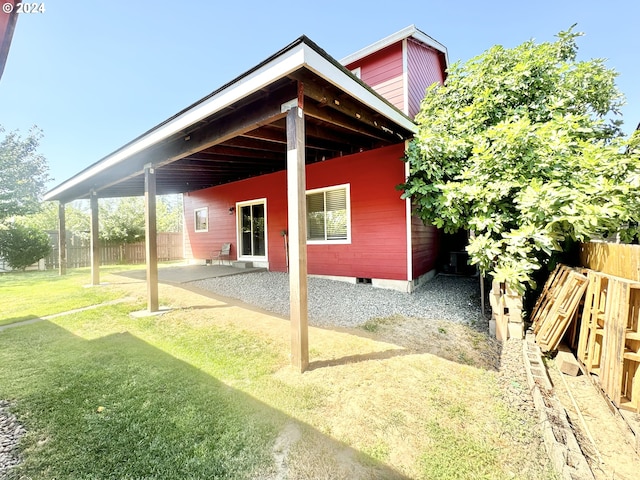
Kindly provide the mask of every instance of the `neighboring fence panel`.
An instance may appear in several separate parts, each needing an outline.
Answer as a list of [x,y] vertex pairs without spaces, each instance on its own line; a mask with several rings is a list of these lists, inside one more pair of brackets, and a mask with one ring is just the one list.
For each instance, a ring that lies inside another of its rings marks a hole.
[[599,272],[640,282],[640,245],[635,245],[619,244],[600,242],[591,242],[580,245],[580,259],[581,265]]
[[[101,243],[100,250],[100,265],[107,265],[123,263],[134,264],[145,264],[145,242],[140,242],[134,244],[122,245]],[[88,235],[78,235],[67,232],[67,268],[90,267],[90,240]],[[159,233],[157,238],[158,260],[163,261],[180,260],[184,258],[183,247],[183,234],[179,232],[170,232],[166,233]],[[58,268],[59,255],[58,242],[58,232],[49,232],[53,252],[45,260],[47,270]]]

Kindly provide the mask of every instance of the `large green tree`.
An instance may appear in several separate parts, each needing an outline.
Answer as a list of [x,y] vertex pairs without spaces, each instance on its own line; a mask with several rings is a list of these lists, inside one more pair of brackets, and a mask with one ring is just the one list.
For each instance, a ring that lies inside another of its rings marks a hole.
[[403,186],[404,196],[412,198],[417,214],[425,221],[450,232],[466,229],[473,232],[468,249],[471,261],[484,271],[522,291],[527,284],[534,285],[533,274],[568,242],[619,233],[628,238],[638,233],[634,227],[640,218],[640,158],[637,137],[626,141],[621,134],[621,122],[615,119],[624,100],[615,84],[616,74],[600,59],[578,61],[576,40],[579,35],[571,30],[558,34],[557,41],[537,44],[531,40],[511,49],[496,46],[465,63],[456,63],[450,69],[444,86],[433,86],[428,89],[416,119],[420,128],[407,153],[411,173]]
[[[0,141],[0,222],[17,215],[25,215],[37,212],[40,207],[40,199],[46,188],[46,183],[49,179],[46,159],[37,152],[42,133],[37,127],[33,127],[24,138],[16,131],[5,134]],[[0,125],[0,134],[4,133],[4,129]]]
[[[16,222],[29,227],[39,229],[43,231],[57,231],[59,219],[58,202],[44,202],[39,212],[31,215],[21,216],[16,218]],[[82,209],[82,201],[65,204],[65,225],[67,230],[77,235],[88,235],[90,224],[90,216],[87,208]]]
[[[144,216],[145,206],[143,197],[124,197],[126,198],[106,199],[101,200],[99,216],[100,222],[100,235],[103,240],[122,244],[138,242],[144,240],[145,232],[145,221]],[[182,197],[177,195],[158,197],[156,206],[157,228],[158,232],[182,232]]]

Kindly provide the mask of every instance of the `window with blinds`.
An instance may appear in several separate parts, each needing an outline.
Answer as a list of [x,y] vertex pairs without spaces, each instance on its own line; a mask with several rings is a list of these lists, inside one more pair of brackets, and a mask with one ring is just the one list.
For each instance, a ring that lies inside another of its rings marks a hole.
[[350,237],[349,200],[349,185],[342,185],[333,187],[308,191],[306,196],[307,206],[307,240],[310,242],[331,242],[335,241],[344,243],[349,241]]

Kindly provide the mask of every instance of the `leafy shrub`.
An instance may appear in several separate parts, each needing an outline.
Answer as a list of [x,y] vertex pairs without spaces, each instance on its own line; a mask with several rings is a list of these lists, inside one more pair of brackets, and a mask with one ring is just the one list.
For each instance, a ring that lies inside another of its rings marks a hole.
[[12,269],[19,269],[23,270],[34,263],[47,256],[51,252],[51,248],[49,236],[41,230],[17,224],[10,224],[12,225],[0,226],[0,257],[3,258]]

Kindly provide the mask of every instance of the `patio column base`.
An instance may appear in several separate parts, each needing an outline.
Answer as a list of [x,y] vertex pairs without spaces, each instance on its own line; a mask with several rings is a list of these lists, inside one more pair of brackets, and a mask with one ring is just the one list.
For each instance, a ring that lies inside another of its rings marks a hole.
[[148,310],[143,310],[132,312],[128,315],[133,318],[143,318],[162,315],[169,312],[174,309],[170,307],[161,307],[156,311],[152,312]]

